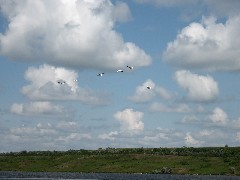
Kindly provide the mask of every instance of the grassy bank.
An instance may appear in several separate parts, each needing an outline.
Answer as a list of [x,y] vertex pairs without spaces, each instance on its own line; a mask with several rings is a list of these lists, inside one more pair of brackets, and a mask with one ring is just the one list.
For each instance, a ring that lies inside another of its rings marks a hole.
[[39,151],[29,152],[25,151],[19,152],[4,153],[0,154],[0,171],[30,171],[69,172],[107,172],[130,173],[160,173],[183,174],[205,174],[236,175],[240,175],[240,147],[226,147],[204,148],[190,148],[185,147],[181,148],[136,148],[120,149],[111,148],[95,150],[71,150],[63,152],[57,151]]

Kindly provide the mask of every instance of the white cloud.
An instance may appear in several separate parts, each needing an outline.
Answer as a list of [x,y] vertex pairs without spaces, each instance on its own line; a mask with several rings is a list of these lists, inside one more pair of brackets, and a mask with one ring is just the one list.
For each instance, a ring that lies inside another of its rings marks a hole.
[[143,112],[135,111],[132,109],[126,109],[122,111],[118,111],[118,112],[114,114],[114,118],[118,120],[120,122],[123,131],[131,131],[129,132],[136,130],[143,130],[144,128],[144,122],[143,124],[142,119],[144,114]]
[[158,143],[162,141],[170,140],[171,139],[167,136],[170,134],[164,133],[159,132],[159,133],[153,136],[145,136],[143,139],[144,142],[147,143],[151,143],[158,142]]
[[240,1],[238,0],[208,0],[204,0],[204,3],[209,7],[211,12],[215,12],[213,13],[220,16],[232,16],[238,14],[239,14],[240,5]]
[[144,136],[141,141],[142,143],[143,144],[148,147],[176,147],[183,146],[184,140],[183,142],[184,136],[185,135],[181,132],[175,129],[170,129],[156,128],[156,129],[150,132],[145,133]]
[[51,64],[59,66],[65,66],[77,68],[110,69],[114,69],[124,67],[129,64],[139,67],[146,66],[151,63],[151,57],[135,44],[130,42],[125,42],[119,33],[114,30],[115,21],[126,21],[131,15],[128,7],[126,3],[118,2],[115,7],[110,0],[100,0],[96,1],[78,0],[71,1],[61,0],[53,0],[49,1],[39,0],[35,1],[27,0],[17,0],[7,1],[1,0],[0,3],[3,14],[7,17],[9,24],[6,32],[0,35],[0,54],[11,59],[37,62]]
[[228,116],[226,112],[221,109],[221,108],[218,107],[214,109],[213,112],[209,117],[209,118],[213,124],[214,123],[216,125],[226,125],[228,121]]
[[80,124],[74,121],[63,121],[59,122],[56,126],[56,129],[62,132],[78,132],[80,130],[81,126],[79,125]]
[[218,95],[219,91],[217,82],[210,76],[204,76],[196,74],[194,74],[189,71],[181,70],[182,71],[177,71],[174,76],[174,78],[179,85],[180,86],[185,90],[187,91],[187,95],[190,100],[203,102],[206,101],[211,101],[215,99]]
[[216,128],[209,129],[203,129],[199,131],[191,132],[192,133],[187,135],[189,135],[197,142],[200,144],[196,146],[223,146],[227,143],[231,144],[235,144],[234,143],[235,140],[231,137],[235,134],[233,133],[229,133],[225,130],[215,129]]
[[185,144],[188,146],[201,146],[202,142],[194,138],[191,134],[192,133],[187,133],[185,137]]
[[[155,83],[150,79],[149,79],[145,81],[142,85],[137,87],[133,96],[129,97],[129,99],[135,102],[146,102],[153,98],[154,96],[154,94],[152,90],[154,87],[155,89]],[[153,87],[152,88],[151,90],[147,89],[147,86]]]
[[175,40],[169,43],[166,49],[163,54],[163,58],[165,62],[169,62],[181,67],[187,68],[191,68],[211,70],[220,70],[231,71],[240,70],[240,43],[238,40],[240,33],[240,16],[235,16],[228,19],[225,24],[217,23],[215,18],[211,17],[207,18],[203,18],[202,23],[192,23],[188,26],[182,29]]
[[119,1],[117,1],[115,6],[113,10],[113,14],[116,20],[117,20],[121,22],[125,22],[133,18],[132,17],[132,16],[129,8],[127,4],[123,2]]
[[118,135],[120,134],[116,131],[112,131],[109,133],[105,133],[98,135],[98,138],[104,140],[115,140],[117,135]]
[[238,119],[234,120],[231,122],[232,128],[236,129],[240,129],[240,116]]
[[237,132],[236,135],[236,140],[239,141],[240,141],[240,132]]
[[13,135],[17,136],[24,137],[24,139],[32,139],[36,137],[46,137],[53,136],[57,134],[57,131],[50,126],[50,124],[46,125],[40,123],[35,127],[23,127],[11,128],[10,131],[11,135]]
[[132,144],[136,143],[138,148],[139,147],[141,146],[146,147],[180,147],[185,145],[199,147],[199,146],[203,147],[210,146],[224,146],[226,143],[231,144],[236,144],[236,139],[232,139],[232,137],[236,137],[236,136],[235,132],[231,133],[227,132],[224,131],[226,130],[205,129],[198,131],[195,129],[190,132],[186,133],[178,129],[173,129],[157,128],[150,131],[145,131],[140,134],[142,135],[134,135],[128,134],[128,137],[127,135],[123,133],[119,133],[111,136],[111,139],[105,139],[109,142],[114,144],[118,144],[117,148],[120,145],[125,147],[125,143],[128,142]]
[[38,123],[36,127],[42,129],[48,129],[52,128],[52,124],[50,123],[40,123],[42,122]]
[[[86,89],[79,86],[76,80],[78,76],[76,72],[72,70],[67,70],[69,69],[55,67],[47,65],[43,65],[38,68],[32,67],[27,70],[25,74],[25,79],[30,81],[30,84],[22,88],[21,92],[25,95],[31,99],[36,100],[68,100],[79,101],[85,104],[93,105],[108,104],[108,99],[105,94],[101,94],[94,91],[90,89]],[[58,84],[59,80],[66,82],[65,84]]]
[[27,124],[24,126],[11,128],[8,130],[0,131],[0,143],[5,145],[0,147],[0,152],[6,151],[37,150],[69,150],[69,147],[76,149],[86,148],[87,149],[96,149],[100,147],[181,147],[185,145],[190,146],[223,146],[226,144],[233,146],[237,144],[240,140],[238,130],[235,131],[223,129],[209,128],[205,129],[201,127],[197,131],[196,127],[187,133],[181,130],[174,128],[170,129],[162,128],[158,128],[141,131],[141,133],[130,133],[129,130],[125,131],[108,131],[108,133],[103,132],[95,133],[97,132],[82,131],[82,129],[77,129],[73,126],[78,126],[79,128],[78,122],[52,122],[51,123],[41,122],[32,127]]
[[21,104],[15,103],[10,107],[10,111],[13,113],[21,115],[56,115],[64,113],[64,111],[63,107],[55,105],[54,106],[51,102],[47,102],[45,101],[43,102],[33,102],[26,104]]
[[131,133],[124,131],[112,131],[109,133],[103,133],[98,136],[98,138],[105,147],[156,147],[160,147],[158,146],[165,147],[175,147],[182,146],[184,142],[183,140],[184,136],[184,134],[174,129],[169,129],[155,128],[157,129],[147,131],[143,131],[140,133]]
[[203,128],[207,127],[209,128],[213,128],[213,130],[222,130],[224,127],[224,129],[229,131],[233,131],[233,132],[240,129],[240,118],[233,119],[229,118],[228,113],[223,110],[223,109],[219,107],[215,107],[212,111],[208,112],[200,107],[195,109],[195,111],[192,106],[190,113],[195,112],[195,114],[185,115],[179,123],[197,125],[202,127]]
[[153,103],[150,107],[150,111],[155,112],[171,112],[184,113],[188,113],[192,111],[190,107],[186,104],[182,104],[170,105],[166,105],[162,103],[154,102],[156,103]]
[[205,130],[201,130],[199,133],[201,137],[208,137],[214,135],[215,131],[211,130],[209,130],[203,129]]
[[187,115],[183,117],[181,121],[181,123],[188,124],[199,123],[199,120],[197,116],[193,115]]
[[88,140],[92,138],[92,136],[88,133],[70,133],[69,135],[65,136],[61,136],[56,139],[56,141],[61,141],[59,142],[67,143],[67,144],[72,142],[76,142],[82,140]]
[[[83,148],[89,148],[93,145],[88,142],[92,140],[92,135],[88,132],[82,132],[83,129],[76,129],[80,126],[75,122],[66,122],[63,126],[63,122],[51,123],[44,122],[40,122],[33,126],[28,124],[18,127],[13,127],[4,132],[0,132],[1,137],[0,142],[6,144],[6,151],[9,151],[9,148],[11,151],[32,150],[69,150],[69,147],[78,149]],[[1,148],[0,151],[1,151],[5,148]]]
[[155,85],[157,86],[154,88],[154,90],[156,94],[157,95],[163,98],[168,100],[172,98],[173,98],[173,94],[164,88],[160,86]]
[[[143,84],[137,87],[136,88],[136,89],[133,96],[129,97],[129,99],[135,102],[140,103],[146,102],[157,96],[161,97],[165,99],[171,99],[173,96],[169,91],[162,87],[155,84],[151,79],[147,79]],[[150,86],[151,88],[150,90],[146,88],[148,87],[146,86]]]
[[235,131],[240,129],[240,117],[233,119],[229,118],[228,113],[224,111],[224,110],[219,107],[215,107],[209,116],[207,116],[207,122],[205,122],[205,125],[210,126],[208,125],[215,127],[224,128],[231,131]]

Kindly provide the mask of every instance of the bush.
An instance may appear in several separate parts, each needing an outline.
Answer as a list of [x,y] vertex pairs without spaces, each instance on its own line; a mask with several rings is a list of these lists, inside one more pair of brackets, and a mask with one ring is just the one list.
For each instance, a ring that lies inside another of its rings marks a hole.
[[160,169],[156,169],[152,172],[155,174],[171,174],[172,173],[172,169],[168,167],[163,167]]
[[231,174],[236,174],[236,170],[235,167],[230,167],[229,169]]
[[168,167],[164,167],[161,169],[161,173],[164,174],[171,174],[172,173],[172,169]]

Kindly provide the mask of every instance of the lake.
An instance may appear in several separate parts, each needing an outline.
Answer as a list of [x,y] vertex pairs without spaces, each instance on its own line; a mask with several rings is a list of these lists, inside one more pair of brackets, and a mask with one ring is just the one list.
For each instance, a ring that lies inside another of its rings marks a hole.
[[106,179],[113,180],[151,180],[157,179],[162,180],[240,180],[240,176],[231,176],[209,175],[182,175],[160,174],[142,174],[138,173],[138,174],[107,173],[81,173],[59,172],[22,172],[4,171],[0,171],[0,179],[3,180],[15,180],[19,179],[23,180],[41,180],[60,179],[64,180],[66,179],[70,180],[71,179],[86,179],[90,180],[101,179],[108,180]]

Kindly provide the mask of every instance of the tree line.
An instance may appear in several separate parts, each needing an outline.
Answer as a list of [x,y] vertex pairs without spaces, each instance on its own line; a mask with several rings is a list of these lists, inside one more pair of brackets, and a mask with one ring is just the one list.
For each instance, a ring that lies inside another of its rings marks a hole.
[[240,147],[230,147],[227,146],[223,147],[197,147],[199,148],[192,147],[170,148],[116,148],[110,148],[112,147],[104,148],[100,148],[96,150],[85,150],[87,149],[73,150],[71,149],[67,151],[28,151],[24,150],[19,152],[10,152],[0,153],[0,156],[4,156],[19,155],[24,156],[33,155],[37,156],[38,155],[50,156],[59,155],[74,155],[72,154],[79,155],[104,155],[125,154],[149,154],[166,155],[187,156],[196,156],[217,157],[234,157],[240,159]]

